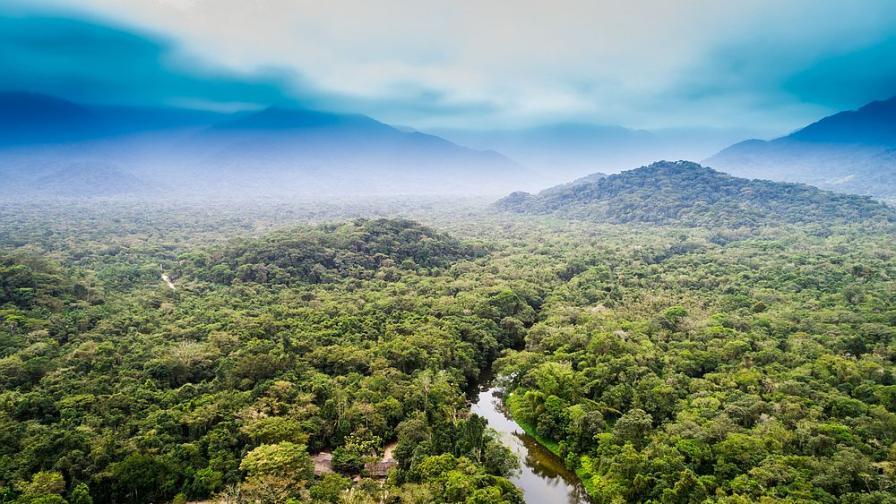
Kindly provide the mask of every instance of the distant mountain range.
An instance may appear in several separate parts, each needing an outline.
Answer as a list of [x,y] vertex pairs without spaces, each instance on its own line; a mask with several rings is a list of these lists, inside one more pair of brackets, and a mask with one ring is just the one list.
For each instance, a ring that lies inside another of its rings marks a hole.
[[100,107],[81,105],[60,98],[28,93],[0,93],[0,174],[6,182],[0,191],[8,196],[73,196],[166,195],[182,198],[194,195],[292,197],[297,195],[414,194],[494,194],[522,184],[526,170],[496,152],[469,149],[432,135],[399,129],[362,115],[277,107],[252,112],[227,114],[172,108]]
[[[443,130],[438,136],[387,124],[363,115],[284,107],[229,114],[170,107],[115,107],[78,104],[58,97],[22,92],[2,92],[0,102],[0,197],[148,196],[153,198],[244,197],[292,198],[298,196],[429,194],[499,194],[515,189],[543,186],[594,172],[609,173],[664,157],[709,152],[733,132],[643,131],[613,126],[567,123],[514,130],[484,131]],[[708,165],[737,176],[806,183],[825,189],[896,201],[896,102],[895,98],[827,117],[792,134],[772,141],[750,140],[730,146],[704,162]]]
[[520,192],[514,193],[497,202],[496,208],[517,213],[545,214],[610,223],[641,223],[661,225],[728,227],[751,227],[777,223],[799,223],[896,222],[896,210],[870,198],[823,191],[807,185],[737,178],[691,162],[662,162],[608,176],[597,176],[577,182],[548,189],[535,195]]
[[708,165],[736,175],[806,183],[834,191],[873,196],[885,200],[896,201],[896,97],[883,101],[872,102],[857,110],[843,112],[824,118],[789,135],[769,141],[749,140],[728,147],[705,161]]
[[0,147],[79,141],[140,132],[162,130],[211,124],[224,119],[224,115],[212,112],[173,108],[84,106],[56,97],[33,93],[15,92],[0,92]]
[[731,130],[689,129],[645,131],[618,126],[583,123],[557,123],[528,128],[482,131],[449,129],[435,130],[436,134],[470,147],[481,149],[493,149],[506,155],[541,174],[546,183],[553,184],[595,172],[613,173],[660,159],[700,159],[745,136],[744,132]]

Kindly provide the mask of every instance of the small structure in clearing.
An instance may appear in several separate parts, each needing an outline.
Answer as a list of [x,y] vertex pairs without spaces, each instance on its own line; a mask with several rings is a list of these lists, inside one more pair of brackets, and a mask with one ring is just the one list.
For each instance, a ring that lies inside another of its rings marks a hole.
[[397,466],[397,462],[393,460],[394,461],[384,462],[382,461],[365,464],[365,471],[370,477],[377,478],[383,478],[387,477],[389,471],[393,468]]
[[394,457],[394,450],[397,443],[391,443],[385,446],[383,457],[378,461],[365,464],[365,473],[371,477],[378,478],[383,478],[387,477],[389,471],[393,468],[397,466],[397,461]]

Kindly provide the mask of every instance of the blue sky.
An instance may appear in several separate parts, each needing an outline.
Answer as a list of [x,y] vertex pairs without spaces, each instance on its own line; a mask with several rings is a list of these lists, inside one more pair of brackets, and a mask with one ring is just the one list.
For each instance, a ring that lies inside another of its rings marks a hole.
[[513,128],[567,121],[615,124],[644,129],[676,128],[738,129],[766,136],[781,134],[835,111],[896,95],[896,2],[888,0],[836,1],[819,0],[637,1],[472,2],[255,0],[7,0],[0,9],[0,65],[5,87],[53,93],[81,101],[149,105],[172,104],[228,110],[278,103],[365,113],[389,122],[425,128]]

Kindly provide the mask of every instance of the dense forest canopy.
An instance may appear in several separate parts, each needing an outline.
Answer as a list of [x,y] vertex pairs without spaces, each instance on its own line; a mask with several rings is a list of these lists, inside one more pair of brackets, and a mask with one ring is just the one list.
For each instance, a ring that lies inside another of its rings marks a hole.
[[281,0],[0,0],[0,504],[896,504],[896,37],[896,0],[826,1],[720,1],[400,2],[395,3]]
[[868,197],[831,193],[807,185],[736,178],[687,161],[670,162],[662,161],[636,169],[548,189],[536,195],[514,193],[498,202],[497,208],[520,213],[553,214],[610,223],[643,223],[686,226],[754,227],[787,223],[794,224],[863,222],[867,224],[896,221],[896,211]]
[[443,233],[437,233],[412,221],[379,219],[375,220],[359,220],[346,224],[282,231],[260,239],[244,240],[205,254],[191,257],[185,262],[196,269],[195,276],[223,283],[231,283],[235,280],[253,283],[322,283],[350,276],[363,278],[389,267],[408,268],[441,268],[461,259],[471,259],[481,252]]
[[[486,369],[501,374],[514,418],[556,447],[568,467],[577,471],[595,502],[798,502],[889,503],[896,488],[896,243],[886,207],[872,207],[877,223],[792,223],[686,227],[607,223],[495,212],[478,203],[460,208],[420,202],[383,211],[417,218],[350,218],[369,211],[254,207],[207,210],[172,206],[139,210],[125,205],[86,205],[71,213],[63,204],[0,209],[0,502],[111,503],[223,499],[230,502],[522,503],[522,494],[510,481],[515,459],[478,416],[468,414],[468,391]],[[382,459],[388,449],[398,462],[386,480],[372,479],[368,464]],[[316,476],[311,455],[331,452],[334,472]],[[866,212],[866,207],[846,201],[847,212]]]

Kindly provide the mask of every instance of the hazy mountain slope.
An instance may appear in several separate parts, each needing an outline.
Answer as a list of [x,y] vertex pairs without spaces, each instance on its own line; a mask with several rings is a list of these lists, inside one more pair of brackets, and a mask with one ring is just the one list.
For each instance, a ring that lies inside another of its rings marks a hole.
[[92,141],[83,141],[61,144],[38,144],[10,149],[0,149],[0,200],[29,200],[60,197],[73,198],[114,197],[120,196],[137,197],[160,197],[167,186],[162,177],[146,176],[135,169],[136,163],[127,161],[140,149],[123,148],[107,151]]
[[470,147],[481,149],[492,149],[505,154],[521,164],[538,171],[544,176],[545,184],[554,184],[597,171],[612,173],[651,162],[657,159],[691,159],[704,157],[737,139],[745,137],[743,132],[708,130],[668,130],[646,131],[618,126],[583,123],[557,123],[519,129],[491,130],[434,130],[436,134]]
[[663,162],[605,177],[589,183],[549,189],[536,195],[515,193],[495,203],[498,208],[519,213],[549,214],[614,223],[628,223],[635,222],[665,225],[741,227],[778,223],[829,223],[867,221],[883,221],[896,222],[896,211],[869,198],[828,192],[805,185],[736,178],[691,162]]
[[359,194],[416,193],[494,193],[521,181],[524,170],[500,154],[469,149],[432,135],[401,130],[362,115],[279,108],[271,108],[209,128],[194,139],[191,147],[206,152],[200,167],[225,185],[236,185],[244,190],[255,191],[270,187],[282,192]]
[[[410,131],[403,131],[363,115],[274,107],[255,112],[224,115],[218,113],[171,108],[89,107],[51,97],[26,93],[0,93],[0,173],[7,182],[3,194],[40,195],[55,176],[76,187],[96,186],[97,179],[77,181],[78,174],[88,175],[114,167],[115,174],[143,181],[139,184],[107,184],[111,187],[168,187],[167,195],[183,198],[212,197],[279,197],[381,194],[438,194],[463,193],[498,194],[522,183],[525,171],[501,154],[465,148],[436,136]],[[147,194],[153,198],[159,194],[152,190]]]
[[87,109],[66,100],[38,94],[23,92],[0,92],[0,146],[38,142],[55,142],[83,138],[91,134],[98,126],[98,118]]
[[302,109],[292,109],[283,107],[273,106],[261,111],[242,115],[219,123],[211,127],[212,131],[283,130],[302,130],[325,129],[373,133],[391,131],[395,129],[364,115],[356,114],[341,114]]
[[88,140],[147,131],[166,130],[191,126],[214,124],[225,116],[214,112],[162,107],[94,106],[77,104],[61,98],[41,94],[17,91],[0,92],[0,147],[13,147],[32,144],[47,144]]
[[770,141],[751,140],[732,145],[705,161],[713,167],[738,175],[809,183],[825,189],[872,196],[886,200],[896,200],[896,97],[887,100],[873,102],[855,111],[842,112],[825,118],[790,135]]
[[158,187],[148,183],[131,174],[122,172],[114,167],[95,164],[89,165],[74,165],[38,178],[35,182],[35,190],[41,194],[64,197],[86,197],[132,195],[158,191]]
[[578,187],[593,184],[606,177],[607,175],[603,173],[594,173],[583,177],[579,178],[567,183],[557,185],[544,190],[539,193],[539,196],[546,197],[558,194],[565,193]]
[[896,96],[886,100],[872,102],[854,111],[844,111],[822,119],[788,136],[789,139],[801,141],[819,143],[840,143],[870,145],[896,146]]

